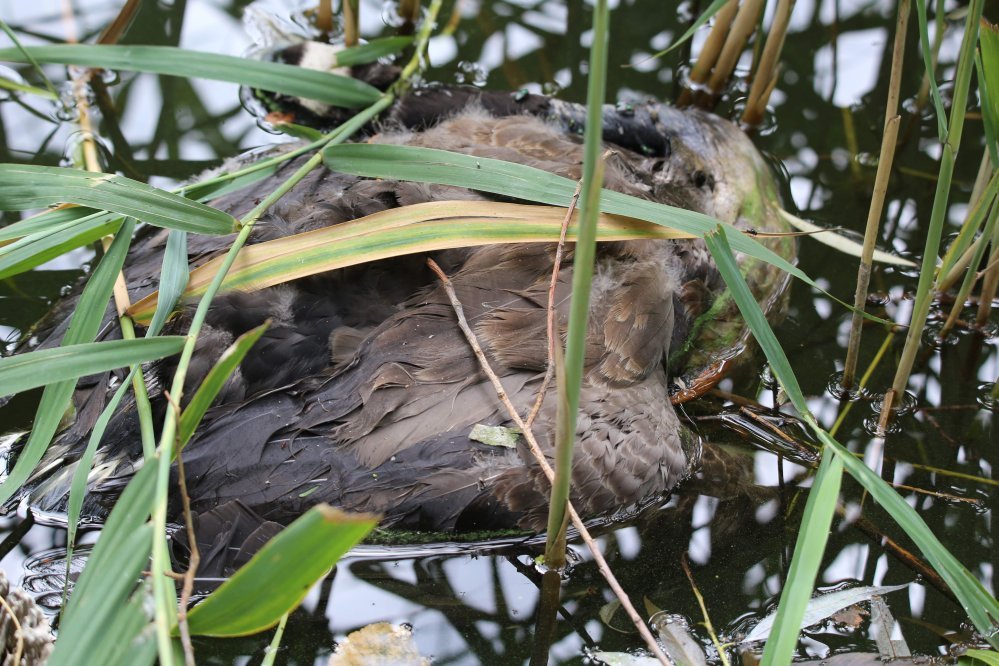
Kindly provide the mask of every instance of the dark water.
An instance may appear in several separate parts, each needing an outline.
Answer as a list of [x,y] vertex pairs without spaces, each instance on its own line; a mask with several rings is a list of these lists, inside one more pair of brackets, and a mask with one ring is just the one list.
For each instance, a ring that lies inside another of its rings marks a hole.
[[[686,555],[714,626],[726,641],[745,631],[772,608],[782,588],[806,492],[796,487],[804,469],[758,447],[770,439],[731,403],[715,396],[687,407],[692,426],[712,441],[723,443],[745,462],[745,486],[715,490],[716,497],[686,494],[599,538],[612,568],[639,608],[666,610],[689,618],[700,641],[714,654],[701,623],[703,616],[679,561]],[[324,663],[335,640],[373,621],[408,622],[422,653],[448,665],[526,663],[534,644],[538,578],[530,546],[491,550],[437,546],[409,552],[382,549],[351,558],[311,593],[288,625],[278,663]],[[822,224],[863,230],[880,141],[895,3],[815,0],[796,5],[771,118],[756,142],[781,172],[785,208]],[[952,552],[993,591],[996,562],[992,469],[996,457],[994,414],[979,407],[980,385],[999,375],[995,315],[990,336],[961,330],[952,344],[921,355],[911,383],[917,409],[900,419],[901,431],[881,443],[864,428],[873,411],[870,399],[855,403],[839,431],[840,440],[854,451],[871,454],[883,447],[885,479],[921,490],[900,489]],[[109,85],[101,126],[110,167],[163,186],[194,174],[221,158],[272,140],[239,105],[236,86],[145,75],[127,75]],[[434,38],[427,80],[476,82],[497,89],[531,88],[582,101],[590,9],[584,3],[527,1],[467,3],[455,36]],[[818,585],[917,583],[886,598],[913,652],[933,655],[947,649],[946,632],[963,632],[965,618],[960,608],[856,525],[856,514],[908,551],[912,544],[849,478],[842,497],[850,521],[835,518]],[[685,48],[658,62],[644,60],[683,31],[697,5],[682,3],[679,18],[659,3],[625,2],[612,13],[610,99],[675,98],[689,54]],[[901,88],[906,109],[881,242],[887,249],[919,255],[932,202],[937,150],[935,122],[928,112],[914,114],[921,73],[913,37]],[[787,319],[776,331],[819,420],[829,428],[842,407],[825,389],[844,359],[848,312],[826,297],[796,283]],[[622,613],[600,616],[613,597],[582,546],[572,546],[579,558],[562,590],[563,615],[555,630],[552,660],[580,664],[585,647],[630,651],[642,646]],[[124,42],[183,46],[240,55],[252,45],[239,20],[246,2],[179,1],[147,3]],[[90,257],[79,251],[29,275],[0,282],[0,333],[10,341],[42,314]],[[59,164],[75,141],[71,125],[47,121],[10,102],[0,105],[0,160]],[[56,0],[0,3],[4,18],[32,43],[64,40],[68,29]],[[828,290],[849,301],[853,293],[856,261],[807,239],[800,246],[800,266]],[[957,167],[948,233],[958,229],[983,145],[980,116],[970,115]],[[865,622],[856,630],[829,624],[806,633],[799,645],[800,656],[876,650]],[[0,562],[10,577],[18,581],[45,568],[25,558],[63,544],[61,532],[33,527]],[[916,279],[896,269],[878,268],[870,288],[887,301],[871,311],[904,321]],[[270,635],[238,640],[195,645],[204,663],[259,663]],[[77,0],[76,32],[86,40],[112,18],[121,3]],[[721,384],[724,391],[770,406],[774,397],[757,374],[760,362]],[[30,424],[32,396],[20,396],[0,412],[0,432]],[[897,338],[870,378],[872,391],[883,390],[891,381],[902,340]],[[940,80],[949,78],[964,18],[949,19]],[[381,4],[364,2],[361,11],[364,37],[387,33]],[[886,338],[883,330],[871,326],[865,335],[861,361],[868,364]],[[735,88],[718,107],[723,114],[739,104]],[[262,3],[266,11],[279,16],[291,3]],[[45,117],[53,112],[45,102],[24,99]],[[58,67],[48,69],[56,81],[65,77]]]

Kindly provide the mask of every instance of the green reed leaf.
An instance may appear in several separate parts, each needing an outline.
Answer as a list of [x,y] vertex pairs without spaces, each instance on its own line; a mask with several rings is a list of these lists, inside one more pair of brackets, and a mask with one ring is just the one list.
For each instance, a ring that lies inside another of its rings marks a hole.
[[227,581],[187,615],[191,635],[224,636],[241,636],[256,633],[275,626],[284,614],[297,607],[313,584],[326,575],[339,558],[359,542],[377,524],[379,517],[368,514],[348,514],[323,503],[312,508],[292,523],[269,542]]
[[[940,542],[916,511],[895,490],[821,428],[809,411],[807,403],[789,363],[772,330],[739,274],[733,271],[734,262],[724,229],[719,228],[719,234],[708,236],[705,240],[746,321],[767,357],[772,369],[792,403],[826,447],[822,463],[833,453],[840,463],[875,499],[917,545],[928,561],[947,583],[976,627],[995,648],[999,644],[999,635],[995,632],[999,623],[999,604],[984,587]],[[802,572],[815,556],[812,546],[799,538],[798,545],[805,548],[800,555],[797,546],[791,568],[795,572],[795,563],[800,557],[804,559],[798,570]],[[813,486],[803,520],[802,534],[809,532],[813,538],[820,538],[806,521],[824,519],[810,516],[807,509],[817,491]],[[768,663],[788,663],[791,655],[782,641],[779,653],[772,653]],[[796,614],[802,592],[792,588],[790,578],[784,590],[791,588],[793,610]],[[793,622],[787,618],[785,628],[796,633],[800,617]],[[825,520],[823,529],[828,530],[829,521]],[[785,611],[785,617],[790,618],[790,611]],[[810,596],[810,584],[806,591]]]
[[143,222],[162,227],[216,235],[231,233],[237,224],[232,216],[197,202],[121,176],[64,168],[17,164],[0,164],[0,210],[23,210],[63,203],[72,203],[133,217]]
[[0,279],[23,273],[79,247],[95,242],[108,235],[117,233],[123,222],[123,217],[110,214],[104,214],[83,219],[66,221],[53,228],[48,229],[26,236],[0,248]]
[[[79,350],[80,346],[92,346],[102,321],[118,275],[122,267],[130,245],[135,223],[133,219],[128,219],[124,223],[83,290],[61,343],[62,347],[28,353],[0,359],[0,390],[13,393],[43,385],[45,386],[28,440],[9,475],[0,486],[0,504],[5,503],[29,477],[40,460],[56,432],[70,404],[77,377],[89,373],[85,369],[76,374],[59,374],[55,369],[86,360],[86,354],[66,353],[67,348]],[[106,366],[89,372],[105,371]],[[113,358],[104,362],[117,363]]]
[[[139,616],[146,621],[136,621],[135,610],[147,607],[141,600],[148,595],[145,587],[138,584],[140,574],[148,565],[153,527],[147,522],[154,493],[156,468],[155,464],[146,464],[130,481],[112,511],[63,611],[59,634],[53,653],[48,663],[52,666],[79,663],[80,655],[84,654],[95,663],[109,663],[100,658],[113,653],[117,647],[131,645],[138,633],[150,623],[144,612]],[[113,642],[105,633],[116,628],[121,630]]]
[[[191,78],[203,78],[224,81],[284,94],[312,99],[331,105],[349,108],[356,108],[375,102],[383,94],[376,88],[356,79],[280,63],[249,60],[238,57],[165,46],[143,46],[64,44],[58,45],[30,47],[25,50],[39,62],[152,73]],[[16,48],[0,49],[0,61],[24,62],[26,55]]]
[[[566,208],[573,197],[576,183],[566,178],[532,167],[494,159],[476,157],[435,149],[379,144],[345,144],[326,148],[323,159],[331,170],[361,176],[453,185]],[[600,208],[602,212],[631,217],[666,226],[701,237],[715,229],[720,222],[704,214],[636,198],[604,189],[600,198]],[[805,273],[774,252],[727,224],[731,232],[731,244],[734,249],[777,266],[813,286],[817,286]]]
[[118,340],[69,345],[0,358],[0,385],[5,393],[13,394],[41,386],[127,366],[136,363],[144,363],[177,353],[183,346],[184,336],[163,336],[148,339],[134,340]]

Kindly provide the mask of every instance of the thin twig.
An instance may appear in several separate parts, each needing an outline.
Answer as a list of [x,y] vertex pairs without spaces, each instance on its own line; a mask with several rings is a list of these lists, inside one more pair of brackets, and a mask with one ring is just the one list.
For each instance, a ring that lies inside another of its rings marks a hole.
[[[428,265],[440,279],[455,312],[459,326],[469,343],[484,373],[493,385],[498,397],[506,408],[509,416],[521,431],[539,466],[550,482],[554,480],[554,471],[546,459],[531,430],[523,420],[509,398],[500,380],[491,367],[474,333],[468,323],[461,304],[448,277],[432,259],[428,259]],[[650,650],[661,663],[668,666],[672,663],[663,652],[616,579],[599,549],[571,502],[567,502],[567,510],[574,525],[591,552],[599,570],[646,642]]]
[[525,422],[528,428],[532,426],[541,408],[549,385],[555,373],[555,293],[563,256],[568,226],[576,207],[583,182],[579,180],[562,223],[559,240],[556,250],[549,290],[547,310],[547,325],[548,357],[546,373],[538,392],[536,400]]
[[[194,652],[187,620],[187,611],[193,591],[194,579],[198,567],[200,563],[200,554],[197,544],[190,506],[190,499],[186,487],[186,477],[181,452],[181,443],[178,437],[175,442],[176,460],[178,467],[178,483],[182,500],[183,513],[188,539],[190,551],[188,566],[183,575],[183,582],[177,613],[178,626],[184,653],[186,666],[195,666]],[[168,403],[175,412],[177,420],[181,418],[179,405],[173,400],[168,392],[164,390],[164,395]]]
[[10,616],[15,629],[17,642],[13,657],[13,661],[9,662],[15,665],[20,665],[22,657],[24,638],[21,624],[9,603],[4,596],[0,595],[0,604]]
[[730,662],[726,653],[717,636],[707,610],[703,597],[698,588],[690,569],[687,557],[687,553],[683,553],[680,559],[681,566],[689,581],[694,595],[700,607],[704,620],[703,625],[708,632],[709,636],[717,651],[723,666],[730,666]]

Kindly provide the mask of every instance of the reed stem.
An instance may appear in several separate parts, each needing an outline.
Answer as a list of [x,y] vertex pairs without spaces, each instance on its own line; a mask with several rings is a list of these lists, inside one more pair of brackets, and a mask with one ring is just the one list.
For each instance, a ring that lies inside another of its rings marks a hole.
[[705,85],[712,69],[715,65],[726,41],[731,25],[739,6],[738,0],[729,0],[718,12],[715,16],[715,20],[696,62],[689,75],[690,87],[685,87],[677,103],[678,106],[686,106],[697,97],[697,90]]
[[915,303],[912,311],[905,343],[891,389],[886,393],[881,416],[881,424],[887,423],[896,397],[905,390],[918,350],[932,298],[932,290],[941,237],[947,211],[949,194],[956,157],[962,134],[980,18],[983,8],[983,0],[971,0],[970,4],[955,77],[949,123],[942,119],[939,125],[945,128],[942,137],[942,152],[936,189],[923,256]]
[[[761,123],[765,113],[770,94],[776,85],[780,62],[780,55],[784,44],[792,10],[794,5],[794,0],[778,0],[774,18],[758,65],[755,70],[754,77],[741,121],[746,125],[753,127]],[[908,5],[908,0],[903,0],[903,4]]]
[[764,7],[764,0],[746,0],[739,8],[708,82],[709,87],[715,96],[719,95],[728,82],[742,52],[750,37],[756,29],[758,19]]
[[901,75],[903,68],[905,41],[911,6],[910,0],[901,0],[898,9],[886,108],[883,135],[875,183],[867,220],[860,266],[858,272],[850,334],[842,381],[843,390],[853,389],[862,333],[863,318],[873,261],[873,257],[895,152],[901,117],[898,113]]

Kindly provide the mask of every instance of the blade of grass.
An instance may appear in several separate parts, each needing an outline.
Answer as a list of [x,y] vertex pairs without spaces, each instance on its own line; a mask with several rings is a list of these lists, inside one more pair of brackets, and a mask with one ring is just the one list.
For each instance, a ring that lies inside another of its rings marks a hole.
[[171,313],[174,307],[179,301],[189,281],[189,274],[187,240],[187,233],[179,230],[171,230],[168,237],[160,274],[159,291],[159,301],[154,315],[150,323],[145,337],[157,336]]
[[[587,118],[584,133],[584,160],[579,203],[580,227],[574,248],[573,271],[567,338],[563,372],[564,380],[559,382],[566,394],[558,398],[564,407],[564,416],[558,420],[555,467],[555,474],[550,497],[545,560],[550,567],[559,568],[565,566],[565,531],[568,525],[566,514],[570,483],[588,326],[591,285],[595,261],[597,224],[600,213],[600,195],[603,188],[602,137],[602,107],[606,92],[606,76],[610,18],[607,0],[597,0],[594,8],[587,91]],[[571,198],[564,202],[567,206]]]
[[[929,37],[926,0],[915,0],[920,38],[920,46],[923,57],[925,70],[936,114],[939,139],[943,141],[947,132],[947,117],[935,75],[934,59],[931,49],[931,42]],[[938,15],[945,10],[942,6],[937,6]]]
[[296,608],[313,584],[327,574],[339,558],[363,539],[380,518],[369,514],[349,514],[320,503],[292,523],[269,542],[227,581],[188,613],[188,622],[192,635],[221,636],[243,636],[266,630],[279,622],[282,616]]
[[[312,99],[339,107],[356,108],[378,101],[382,93],[377,89],[357,79],[275,62],[255,61],[237,57],[165,46],[143,46],[64,44],[47,46],[29,47],[24,51],[40,62],[162,74],[187,78],[202,78],[225,81],[264,90]],[[0,49],[0,61],[23,62],[27,56],[16,48]]]
[[[982,585],[939,541],[916,511],[888,484],[820,427],[808,409],[808,405],[786,357],[757,303],[753,299],[745,283],[734,269],[734,260],[723,228],[719,228],[719,234],[705,239],[741,311],[791,402],[826,448],[822,461],[833,452],[844,467],[892,517],[921,550],[927,560],[947,583],[976,627],[993,646],[999,643],[995,622],[999,622],[999,604]],[[772,663],[788,663],[790,654],[782,660],[782,654],[774,654]],[[788,618],[786,628],[797,633],[797,625]],[[796,547],[794,560],[800,555]],[[811,593],[810,585],[806,592]]]
[[[948,208],[948,200],[957,153],[961,141],[974,57],[979,22],[983,9],[983,0],[971,0],[959,55],[953,90],[951,113],[945,133],[941,135],[942,149],[937,184],[923,254],[915,302],[911,312],[909,327],[892,386],[885,398],[879,425],[884,427],[890,416],[895,397],[904,393],[922,338],[922,334],[932,299],[932,288],[942,233]],[[921,20],[925,22],[925,6]],[[924,0],[916,0],[919,5]]]
[[65,222],[55,228],[25,237],[0,248],[0,279],[4,279],[27,271],[76,248],[98,241],[106,236],[117,233],[123,222],[121,217],[109,215],[95,217],[80,221]]
[[[466,247],[486,244],[558,241],[564,214],[559,208],[487,202],[432,202],[391,209],[346,223],[244,247],[222,285],[223,289],[255,290],[346,266],[407,254],[456,247]],[[688,234],[644,222],[611,215],[600,215],[598,230],[599,240],[625,240],[641,238],[690,238]],[[216,258],[192,271],[185,297],[190,298],[202,294],[215,275],[223,259]],[[129,313],[139,321],[147,320],[157,302],[158,295],[153,293],[134,304]],[[575,235],[580,225],[573,223],[568,234]]]
[[[28,440],[12,470],[0,486],[0,504],[5,503],[28,478],[51,441],[69,405],[76,384],[75,375],[63,382],[43,372],[38,363],[39,354],[47,353],[54,356],[64,353],[60,347],[42,352],[36,352],[0,359],[0,367],[14,368],[16,376],[18,365],[26,363],[30,366],[27,372],[21,372],[24,379],[35,386],[46,384]],[[130,244],[134,221],[130,220],[124,223],[121,230],[91,276],[81,295],[61,344],[65,346],[77,346],[95,339]],[[0,373],[0,390],[16,393],[24,388],[17,388],[17,382]]]
[[73,203],[136,218],[144,222],[165,228],[185,230],[205,234],[226,234],[232,232],[237,221],[232,216],[195,201],[120,176],[64,168],[14,164],[0,164],[0,210],[23,210],[63,203]]
[[667,48],[652,55],[642,60],[641,63],[661,58],[690,40],[696,32],[712,18],[721,11],[722,7],[727,4],[730,0],[713,0],[711,3],[686,31]]
[[121,340],[76,344],[0,358],[0,384],[4,392],[17,393],[34,388],[126,366],[136,363],[144,363],[177,353],[183,345],[184,336],[161,336],[148,339],[134,340]]
[[52,666],[77,664],[82,653],[89,657],[114,650],[114,643],[107,641],[102,631],[94,631],[95,627],[108,628],[121,625],[120,613],[129,612],[135,607],[126,602],[137,586],[140,572],[148,564],[151,527],[147,523],[155,486],[155,465],[148,464],[132,478],[112,511],[63,612],[58,641],[48,663]]

